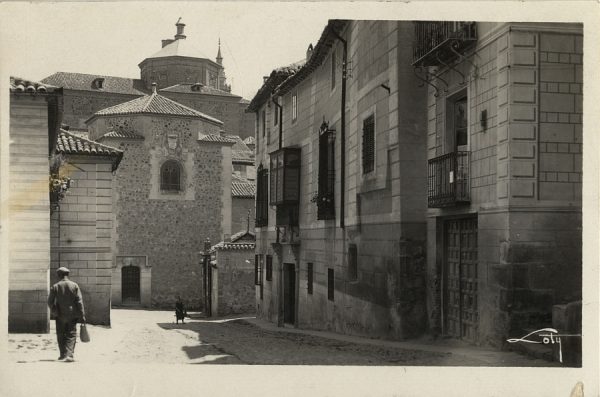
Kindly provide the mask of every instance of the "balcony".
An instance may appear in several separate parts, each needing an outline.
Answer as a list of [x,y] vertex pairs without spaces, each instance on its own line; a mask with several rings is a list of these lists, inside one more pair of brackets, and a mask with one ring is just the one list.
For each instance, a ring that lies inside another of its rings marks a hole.
[[469,175],[470,165],[470,152],[466,151],[455,151],[429,160],[428,165],[428,206],[431,208],[439,208],[469,204],[470,202],[470,179]]
[[420,21],[415,23],[415,28],[413,42],[413,66],[435,66],[447,63],[458,57],[475,44],[477,39],[476,22],[452,22]]

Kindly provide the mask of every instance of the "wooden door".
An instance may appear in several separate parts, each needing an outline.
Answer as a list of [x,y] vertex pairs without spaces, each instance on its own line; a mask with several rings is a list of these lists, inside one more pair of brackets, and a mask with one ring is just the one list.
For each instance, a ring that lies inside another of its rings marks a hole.
[[478,319],[478,294],[477,255],[477,218],[466,218],[449,220],[445,222],[444,294],[444,332],[448,335],[472,341],[477,341]]
[[140,304],[140,268],[136,266],[126,266],[122,268],[122,304]]

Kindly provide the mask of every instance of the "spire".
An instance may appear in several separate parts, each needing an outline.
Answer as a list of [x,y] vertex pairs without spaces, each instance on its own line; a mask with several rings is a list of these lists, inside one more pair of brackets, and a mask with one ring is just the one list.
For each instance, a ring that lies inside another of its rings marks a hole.
[[219,37],[218,44],[218,53],[216,58],[216,62],[220,65],[222,65],[222,58],[223,60],[221,53],[221,46],[220,39]]
[[181,21],[182,18],[180,17],[177,22],[176,25],[177,29],[177,33],[175,36],[175,40],[181,39],[185,39],[186,37],[185,33],[184,35],[184,30],[185,24],[182,22]]

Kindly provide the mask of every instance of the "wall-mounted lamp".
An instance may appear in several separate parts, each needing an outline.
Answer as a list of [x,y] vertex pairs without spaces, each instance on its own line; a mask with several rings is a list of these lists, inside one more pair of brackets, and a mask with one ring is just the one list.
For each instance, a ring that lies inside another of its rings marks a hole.
[[380,86],[389,92],[387,93],[389,94],[391,92],[390,87],[385,84],[381,84]]

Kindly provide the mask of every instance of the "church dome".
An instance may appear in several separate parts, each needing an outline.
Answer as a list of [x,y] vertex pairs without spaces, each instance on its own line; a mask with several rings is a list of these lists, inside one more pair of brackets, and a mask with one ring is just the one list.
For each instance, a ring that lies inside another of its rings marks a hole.
[[159,51],[148,57],[148,59],[157,58],[176,56],[210,59],[192,42],[191,42],[186,39],[177,39],[172,42],[159,50]]

